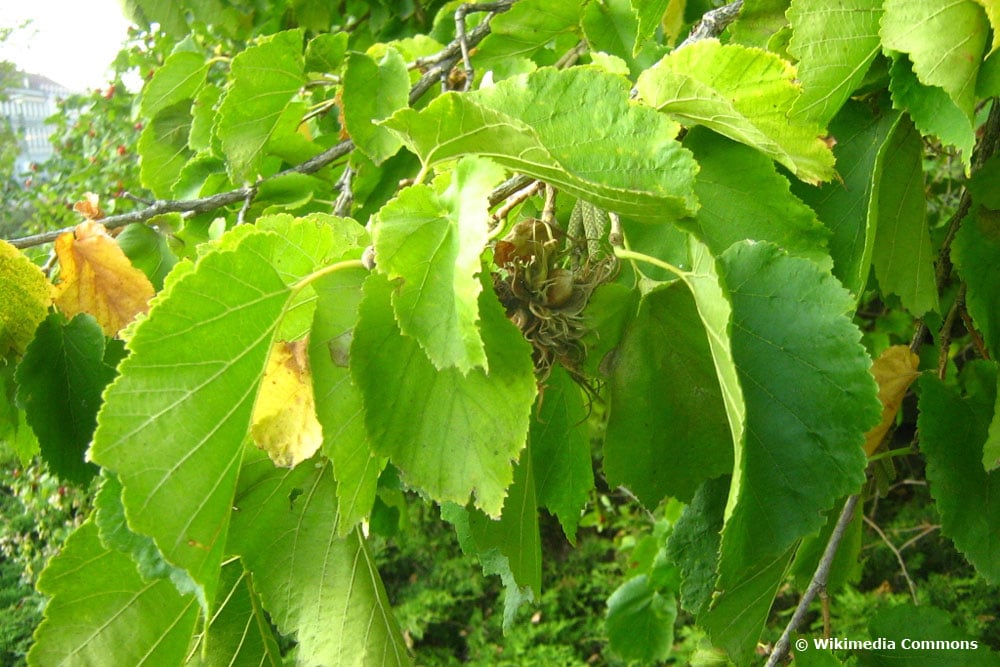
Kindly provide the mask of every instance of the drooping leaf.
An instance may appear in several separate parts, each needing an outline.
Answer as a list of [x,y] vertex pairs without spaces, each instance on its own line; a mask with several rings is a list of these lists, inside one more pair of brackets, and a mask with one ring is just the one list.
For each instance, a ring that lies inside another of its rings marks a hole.
[[15,248],[5,241],[0,240],[0,358],[12,351],[20,355],[24,352],[34,335],[35,330],[45,317],[52,300],[50,284],[41,270]]
[[477,300],[483,285],[475,275],[481,271],[480,256],[488,240],[489,218],[487,194],[503,178],[503,171],[490,161],[466,156],[456,166],[447,189],[439,194],[429,186],[419,185],[408,188],[379,212],[373,233],[377,267],[391,279],[402,279],[391,300],[401,331],[417,340],[437,369],[457,367],[463,374],[476,367],[489,368],[477,324],[479,317]]
[[312,72],[333,73],[338,72],[343,64],[347,49],[349,36],[347,32],[339,32],[335,33],[321,33],[308,42],[305,53],[305,71]]
[[638,19],[638,25],[633,55],[637,55],[642,42],[652,38],[656,31],[663,21],[670,5],[670,0],[631,0],[631,5]]
[[153,191],[156,196],[165,199],[172,197],[174,186],[178,181],[184,167],[193,154],[188,145],[192,125],[191,102],[185,99],[161,109],[143,129],[138,145],[138,151],[140,158],[140,177],[143,185]]
[[[345,251],[330,227],[313,220],[298,222],[280,218],[271,226],[282,233],[252,229],[233,235],[232,247],[212,252],[168,285],[147,319],[139,325],[129,345],[133,353],[122,363],[119,377],[107,390],[90,454],[93,461],[117,473],[124,488],[124,502],[131,527],[138,533],[152,536],[168,561],[188,571],[209,600],[213,598],[231,512],[233,492],[257,392],[273,341],[288,328],[307,329],[313,313],[303,307],[300,322],[296,322],[294,282]],[[224,406],[218,410],[207,410],[204,406]]]
[[636,87],[643,102],[683,122],[703,125],[730,138],[755,148],[783,165],[802,180],[815,184],[834,178],[834,157],[823,137],[822,125],[803,119],[788,118],[801,93],[794,81],[796,74],[793,66],[772,53],[735,44],[723,45],[715,39],[706,39],[674,51],[639,77]]
[[361,391],[352,382],[349,368],[350,350],[362,294],[361,288],[369,271],[359,267],[330,274],[314,282],[317,305],[310,337],[310,362],[312,366],[317,416],[323,427],[324,441],[323,452],[331,459],[337,483],[338,510],[338,534],[344,536],[359,521],[368,516],[376,497],[377,482],[383,461],[372,452],[365,429]]
[[679,225],[694,232],[717,256],[735,242],[747,239],[772,242],[790,254],[809,258],[822,267],[830,267],[831,261],[826,247],[830,232],[816,217],[816,213],[790,192],[788,179],[778,173],[773,163],[760,153],[703,128],[693,128],[685,138],[684,145],[694,153],[700,167],[696,182],[695,191],[702,205],[694,218],[677,221]]
[[894,107],[906,110],[921,135],[938,137],[943,144],[953,146],[961,150],[961,158],[967,169],[970,169],[972,153],[976,138],[973,120],[958,107],[955,102],[942,88],[922,84],[914,72],[909,58],[904,54],[893,54],[889,86]]
[[810,262],[782,254],[776,247],[764,244],[736,244],[721,257],[721,273],[733,301],[732,352],[746,403],[746,432],[735,464],[741,476],[730,498],[722,543],[719,588],[727,591],[757,567],[779,567],[775,562],[800,538],[819,529],[822,523],[821,512],[830,508],[836,499],[857,491],[865,478],[864,434],[879,421],[881,407],[877,398],[877,387],[869,371],[871,363],[859,341],[861,333],[846,314],[853,309],[853,298],[829,275]]
[[699,617],[707,612],[716,580],[721,530],[723,526],[725,509],[731,478],[727,475],[703,482],[675,525],[667,543],[667,554],[671,562],[676,563],[681,575],[680,598],[684,608]]
[[536,390],[529,346],[516,328],[506,319],[492,292],[479,296],[480,327],[491,373],[475,368],[464,375],[455,367],[437,371],[414,339],[402,335],[395,321],[390,303],[393,285],[377,273],[366,282],[365,295],[351,348],[351,371],[364,396],[366,426],[375,452],[388,457],[400,470],[404,482],[425,492],[438,502],[451,501],[464,505],[473,492],[477,506],[493,517],[500,515],[506,490],[512,480],[512,464],[525,444],[529,414]]
[[321,427],[316,415],[312,378],[308,357],[308,342],[305,338],[294,341],[278,341],[272,345],[252,417],[251,435],[256,445],[266,452],[276,466],[293,467],[312,456],[319,448],[323,441]]
[[934,376],[926,375],[918,380],[920,413],[918,420],[921,450],[927,462],[927,475],[931,492],[941,516],[942,533],[952,539],[955,545],[986,579],[992,582],[1000,582],[1000,562],[996,558],[1000,545],[1000,471],[986,472],[982,464],[983,445],[986,441],[996,399],[990,392],[996,390],[996,366],[990,362],[981,362],[993,381],[962,397],[958,388],[946,385]]
[[171,250],[164,234],[149,226],[142,224],[132,224],[125,227],[117,236],[116,241],[133,266],[144,272],[156,290],[162,289],[164,279],[176,263],[178,259]]
[[793,181],[791,190],[816,211],[820,220],[833,231],[829,241],[830,252],[834,262],[833,274],[859,299],[868,279],[877,224],[877,190],[882,181],[879,167],[884,164],[878,158],[899,115],[893,112],[875,112],[865,104],[849,101],[830,124],[831,133],[838,139],[834,149],[843,182],[828,183],[816,189]]
[[[17,402],[25,411],[26,417],[37,437],[42,455],[52,470],[62,478],[78,483],[85,483],[96,473],[96,467],[85,461],[84,454],[93,434],[103,389],[114,378],[115,370],[104,363],[105,337],[93,317],[81,314],[68,323],[60,314],[51,314],[38,328],[35,338],[29,346],[15,376],[18,384]],[[53,406],[59,406],[59,417],[53,419]]]
[[[666,51],[663,47],[639,37],[639,18],[631,0],[607,0],[603,2],[593,2],[585,3],[580,23],[591,51],[605,53],[621,59],[628,66],[631,76],[635,76],[645,68],[653,64]],[[663,0],[659,0],[652,5],[659,5],[661,18],[666,4]],[[655,6],[646,11],[656,12]]]
[[92,315],[108,337],[114,336],[140,313],[147,312],[149,299],[153,296],[153,288],[148,278],[140,271],[132,266],[128,259],[100,223],[88,220],[78,225],[75,231],[62,233],[54,243],[60,266],[60,279],[55,288],[55,304],[70,319],[83,312]]
[[140,105],[140,115],[152,119],[163,109],[183,101],[193,99],[204,84],[209,67],[203,54],[188,50],[180,50],[170,54],[155,72],[152,78],[144,87]]
[[143,580],[130,557],[101,543],[96,525],[89,520],[71,535],[58,555],[51,560],[39,579],[38,589],[50,597],[45,612],[45,618],[35,635],[35,640],[28,657],[29,664],[105,664],[110,656],[122,664],[157,666],[183,663],[200,611],[194,596],[181,596],[168,579]]
[[650,575],[642,574],[625,582],[609,597],[606,624],[610,645],[615,654],[626,660],[639,660],[646,664],[663,662],[673,650],[674,626],[677,616],[677,602],[672,594],[658,590]]
[[407,68],[402,56],[395,49],[389,48],[380,62],[364,54],[352,53],[347,57],[342,96],[344,121],[347,130],[357,146],[374,164],[379,165],[394,154],[402,146],[399,138],[386,128],[380,126],[375,123],[390,116],[396,111],[407,107],[410,83]]
[[501,81],[494,87],[463,94],[444,94],[420,111],[405,108],[383,123],[399,133],[404,142],[428,166],[469,153],[488,156],[501,165],[541,179],[574,196],[606,209],[642,220],[661,220],[666,216],[682,216],[698,208],[692,189],[696,166],[687,151],[674,141],[679,126],[650,110],[628,102],[628,80],[593,68],[575,68],[560,71],[547,69]]
[[732,438],[706,332],[700,320],[694,297],[685,285],[676,282],[645,295],[636,317],[629,326],[617,355],[610,383],[609,417],[604,444],[604,466],[610,485],[626,485],[647,507],[653,508],[667,495],[688,501],[703,480],[731,471],[733,463]]
[[264,149],[285,108],[305,81],[302,49],[303,33],[301,29],[277,33],[262,40],[238,54],[233,60],[231,68],[231,81],[219,107],[215,128],[223,149],[232,181],[238,184],[254,178],[259,171]]
[[907,117],[901,116],[880,154],[876,168],[881,180],[876,191],[878,222],[872,256],[875,273],[883,292],[898,294],[904,307],[918,317],[938,307],[933,251],[927,224],[926,205],[923,171],[923,147],[921,137]]
[[[988,667],[996,665],[1000,656],[981,641],[977,649],[943,650],[936,648],[938,642],[945,642],[950,646],[954,642],[960,646],[974,641],[968,634],[952,623],[951,616],[947,611],[932,606],[903,604],[878,610],[868,622],[870,638],[890,640],[860,654],[860,663],[866,667],[891,667],[903,664],[916,664],[934,667]],[[928,648],[925,642],[933,642]]]
[[793,32],[788,51],[798,59],[798,77],[802,84],[803,92],[793,105],[793,116],[805,118],[825,126],[862,81],[871,63],[880,50],[879,27],[883,4],[881,0],[851,0],[834,5],[820,0],[793,0],[787,14]]
[[866,434],[865,453],[869,456],[873,455],[891,426],[895,422],[896,416],[908,389],[918,375],[919,357],[905,345],[896,345],[885,349],[872,366],[872,373],[879,387],[879,399],[882,404],[882,415],[880,423]]
[[908,54],[917,77],[924,85],[942,87],[966,116],[972,118],[976,99],[975,89],[979,66],[984,55],[989,23],[983,8],[973,0],[886,0],[881,27],[882,42],[885,47]]
[[586,426],[587,416],[580,389],[559,366],[553,368],[546,382],[538,410],[532,413],[529,436],[534,481],[538,505],[546,508],[557,517],[569,542],[574,543],[580,516],[594,486],[594,480],[588,430]]
[[953,243],[951,257],[967,287],[966,304],[969,313],[982,336],[987,348],[994,359],[1000,357],[1000,213],[980,207],[974,214],[964,219]]
[[337,493],[329,464],[303,464],[291,470],[276,469],[263,453],[249,450],[241,472],[229,548],[239,554],[254,577],[254,585],[272,618],[283,634],[294,635],[298,644],[298,660],[307,664],[338,665],[407,665],[411,662],[369,550],[358,528],[345,538],[337,537]]

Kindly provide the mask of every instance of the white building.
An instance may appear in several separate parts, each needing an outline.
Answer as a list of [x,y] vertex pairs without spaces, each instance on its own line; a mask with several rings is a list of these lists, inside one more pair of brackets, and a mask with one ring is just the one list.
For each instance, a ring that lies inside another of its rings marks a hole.
[[15,173],[20,173],[28,169],[30,164],[43,162],[53,153],[49,138],[54,129],[44,124],[47,118],[57,112],[56,100],[69,96],[72,91],[41,75],[18,72],[12,77],[13,83],[3,91],[6,99],[0,102],[0,115],[8,119],[14,131],[19,136],[20,153],[16,161]]

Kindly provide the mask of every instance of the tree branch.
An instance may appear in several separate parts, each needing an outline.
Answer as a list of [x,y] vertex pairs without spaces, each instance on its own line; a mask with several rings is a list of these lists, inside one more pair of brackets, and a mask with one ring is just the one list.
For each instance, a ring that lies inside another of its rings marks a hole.
[[804,619],[810,604],[819,592],[825,589],[836,553],[851,521],[860,498],[860,494],[854,494],[847,499],[810,583],[803,595],[792,617],[775,646],[767,662],[765,667],[773,667],[787,656],[790,645],[790,636],[801,624]]
[[743,5],[743,0],[735,0],[731,3],[705,13],[699,23],[694,27],[689,35],[676,49],[679,49],[701,40],[718,37],[737,17]]
[[[261,184],[291,173],[312,174],[345,156],[355,148],[354,141],[347,139],[306,161],[260,181],[253,185],[240,187],[233,190],[205,197],[187,200],[158,200],[145,208],[128,213],[105,217],[100,222],[108,229],[113,229],[137,222],[143,222],[167,213],[200,213],[210,211],[239,202],[246,202],[252,198]],[[438,81],[446,76],[462,56],[463,43],[457,37],[437,54],[421,59],[416,65],[429,67],[411,89],[409,97],[410,104],[414,103]],[[483,40],[490,32],[490,21],[497,14],[508,10],[517,0],[504,0],[490,4],[491,11],[481,23],[464,35],[465,48],[471,48]],[[16,248],[25,248],[52,242],[61,234],[74,229],[70,227],[17,238],[9,241]]]

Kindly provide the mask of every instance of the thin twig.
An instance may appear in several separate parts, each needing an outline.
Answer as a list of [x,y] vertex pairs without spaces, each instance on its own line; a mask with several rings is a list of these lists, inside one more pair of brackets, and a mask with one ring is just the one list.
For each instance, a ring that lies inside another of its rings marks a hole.
[[347,166],[338,181],[339,193],[334,205],[334,215],[341,217],[345,217],[349,215],[353,200],[352,183],[354,172],[353,167]]
[[902,574],[909,588],[911,596],[915,605],[919,605],[915,583],[910,576],[904,560],[899,549],[897,549],[882,529],[872,520],[868,517],[864,515],[863,519],[867,525],[875,531],[883,542],[890,550],[894,555],[900,568]]
[[516,191],[507,197],[503,204],[491,217],[491,227],[497,227],[508,216],[512,209],[537,193],[545,185],[540,181],[532,181],[528,186]]
[[775,667],[788,653],[790,645],[790,636],[802,623],[808,611],[809,606],[818,593],[825,589],[834,559],[840,544],[853,517],[855,510],[860,499],[860,495],[856,494],[849,497],[845,502],[841,513],[828,541],[827,545],[819,562],[817,568],[792,617],[772,651],[765,667]]
[[694,27],[689,35],[676,49],[679,49],[698,41],[711,38],[718,37],[737,17],[743,5],[743,0],[736,0],[731,3],[705,13],[699,23]]
[[240,225],[245,223],[247,213],[257,192],[257,186],[251,186],[238,213],[235,225]]
[[965,293],[965,284],[963,283],[938,333],[938,365],[937,372],[939,379],[944,380],[946,375],[947,367],[947,363],[950,358],[949,350],[951,343],[952,331],[956,317],[959,311],[963,306]]

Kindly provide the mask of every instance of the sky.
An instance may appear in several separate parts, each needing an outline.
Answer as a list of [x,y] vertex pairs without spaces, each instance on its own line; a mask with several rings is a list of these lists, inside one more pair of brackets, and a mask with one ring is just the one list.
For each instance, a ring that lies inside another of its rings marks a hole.
[[80,92],[101,87],[106,83],[108,68],[126,37],[128,24],[121,12],[119,0],[0,0],[0,27],[12,27],[32,18],[32,23],[26,28],[17,31],[4,43],[0,44],[0,59],[14,62],[21,70],[46,76],[72,90]]

